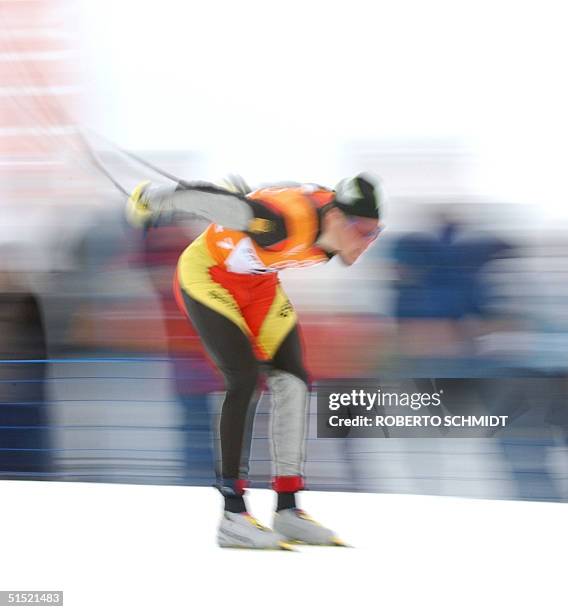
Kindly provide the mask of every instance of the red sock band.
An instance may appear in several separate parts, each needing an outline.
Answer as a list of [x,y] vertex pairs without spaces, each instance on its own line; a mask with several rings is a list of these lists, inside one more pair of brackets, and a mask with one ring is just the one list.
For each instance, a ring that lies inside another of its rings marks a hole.
[[239,496],[244,494],[244,489],[249,487],[250,482],[244,479],[240,479],[222,478],[216,486],[221,492],[224,495],[232,496],[237,495]]
[[238,479],[234,481],[234,486],[235,492],[239,495],[245,494],[244,493],[244,489],[248,487],[250,483],[249,482],[248,480],[242,479]]
[[275,476],[272,481],[272,489],[278,493],[294,493],[304,488],[304,481],[303,477],[299,476]]

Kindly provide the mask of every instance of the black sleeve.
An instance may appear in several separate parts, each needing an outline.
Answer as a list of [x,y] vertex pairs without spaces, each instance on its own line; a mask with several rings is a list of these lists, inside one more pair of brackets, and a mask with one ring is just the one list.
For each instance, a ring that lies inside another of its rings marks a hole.
[[273,247],[287,238],[287,230],[283,216],[269,208],[260,201],[254,200],[247,200],[253,214],[253,219],[250,221],[248,230],[245,233],[253,239],[257,244],[263,248]]

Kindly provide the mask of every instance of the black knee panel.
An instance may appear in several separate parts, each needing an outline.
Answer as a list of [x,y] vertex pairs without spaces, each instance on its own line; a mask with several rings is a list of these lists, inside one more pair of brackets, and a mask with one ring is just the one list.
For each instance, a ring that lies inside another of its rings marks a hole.
[[257,386],[259,377],[259,367],[255,360],[255,362],[247,363],[245,368],[224,368],[223,373],[225,380],[227,392],[239,393],[240,392],[252,396]]
[[273,358],[271,365],[275,368],[282,371],[290,373],[299,379],[307,385],[309,381],[307,372],[304,367],[303,361],[302,348],[300,336],[297,325],[291,331],[284,340]]

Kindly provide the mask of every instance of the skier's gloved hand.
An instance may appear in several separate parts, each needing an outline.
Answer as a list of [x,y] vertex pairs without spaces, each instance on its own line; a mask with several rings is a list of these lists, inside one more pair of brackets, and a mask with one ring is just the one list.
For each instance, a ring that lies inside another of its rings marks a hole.
[[165,217],[170,207],[168,203],[176,187],[152,186],[150,181],[144,181],[137,185],[128,199],[125,212],[127,220],[132,226],[144,229],[148,229],[159,225],[161,219]]

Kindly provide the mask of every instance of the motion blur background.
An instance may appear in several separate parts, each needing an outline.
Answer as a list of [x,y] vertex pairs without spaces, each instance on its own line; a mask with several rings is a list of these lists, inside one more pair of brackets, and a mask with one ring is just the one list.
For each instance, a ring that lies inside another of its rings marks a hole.
[[[252,185],[283,179],[333,185],[342,177],[364,170],[378,174],[384,182],[386,231],[360,264],[349,270],[336,263],[282,273],[283,284],[300,314],[309,369],[314,382],[340,378],[507,379],[506,385],[483,405],[484,412],[513,415],[517,427],[490,438],[317,439],[312,425],[306,474],[311,489],[443,494],[496,498],[564,500],[568,497],[568,419],[566,413],[568,326],[568,208],[566,204],[567,85],[564,77],[567,48],[560,3],[458,2],[229,2],[0,0],[1,47],[0,52],[0,477],[138,483],[209,485],[212,480],[211,425],[219,408],[222,386],[193,332],[174,305],[170,287],[177,256],[204,225],[162,228],[144,235],[126,226],[122,216],[124,197],[92,163],[84,136],[105,166],[129,190],[142,179],[164,181],[116,149],[105,138],[186,179],[220,180],[226,173],[241,173]],[[261,486],[270,478],[267,425],[270,403],[266,393],[260,404],[253,446],[253,476]]]

